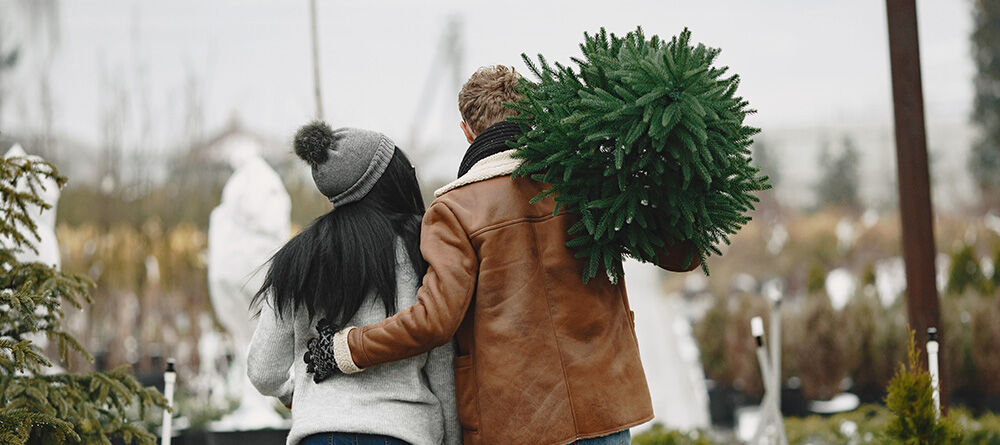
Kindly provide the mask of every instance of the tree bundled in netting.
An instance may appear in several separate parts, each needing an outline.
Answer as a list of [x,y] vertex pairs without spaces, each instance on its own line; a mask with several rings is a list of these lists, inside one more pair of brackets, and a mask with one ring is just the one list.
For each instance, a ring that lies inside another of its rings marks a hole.
[[52,178],[61,186],[65,181],[51,164],[23,157],[0,158],[0,262],[0,397],[0,444],[111,444],[111,439],[119,439],[125,443],[156,444],[157,438],[129,419],[130,415],[143,418],[148,407],[165,407],[166,401],[156,389],[143,387],[123,367],[109,372],[69,373],[53,373],[53,365],[32,340],[43,334],[58,347],[60,359],[68,365],[71,353],[76,352],[91,360],[91,355],[62,327],[63,303],[79,308],[90,302],[89,289],[92,284],[86,277],[63,273],[48,265],[37,263],[21,263],[16,255],[25,249],[35,250],[33,243],[38,241],[37,227],[32,219],[32,209],[51,207],[37,195],[44,178]]
[[626,255],[651,263],[679,241],[690,241],[707,274],[706,256],[722,253],[718,247],[750,219],[748,215],[758,200],[754,193],[768,188],[767,179],[750,162],[751,137],[760,131],[743,123],[752,112],[744,98],[737,96],[738,75],[725,76],[728,68],[712,65],[720,50],[690,43],[691,33],[687,29],[667,42],[655,36],[648,40],[640,28],[621,37],[601,31],[595,35],[585,34],[581,58],[573,58],[576,67],[550,63],[540,54],[536,65],[526,54],[521,56],[539,81],[522,81],[520,87],[525,99],[509,105],[521,113],[510,119],[520,124],[525,133],[518,139],[516,156],[525,161],[516,173],[551,185],[535,201],[554,195],[558,207],[579,213],[581,220],[570,228],[569,247],[577,249],[576,256],[588,259],[583,278],[587,282],[603,267],[613,281],[622,275],[621,259]]

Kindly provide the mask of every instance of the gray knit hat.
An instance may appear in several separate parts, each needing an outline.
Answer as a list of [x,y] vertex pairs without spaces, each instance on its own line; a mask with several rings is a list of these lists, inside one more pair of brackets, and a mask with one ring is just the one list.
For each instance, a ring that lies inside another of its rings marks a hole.
[[325,122],[315,121],[300,128],[294,137],[294,148],[297,155],[311,166],[312,176],[319,191],[328,198],[335,208],[361,199],[371,190],[377,180],[381,177],[393,156],[395,146],[394,142],[384,135],[375,131],[351,128],[340,128],[333,131]]

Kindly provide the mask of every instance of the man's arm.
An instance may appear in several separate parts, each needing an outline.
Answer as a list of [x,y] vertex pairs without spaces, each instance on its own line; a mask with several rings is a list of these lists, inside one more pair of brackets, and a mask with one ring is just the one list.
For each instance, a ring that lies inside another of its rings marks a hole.
[[677,272],[685,272],[693,270],[700,266],[701,262],[694,245],[689,239],[684,241],[676,242],[666,241],[666,247],[656,251],[657,259],[657,265],[665,270]]
[[347,328],[334,339],[334,350],[349,351],[349,358],[345,353],[336,354],[338,368],[347,373],[383,363],[399,360],[426,352],[451,340],[465,316],[476,286],[479,264],[477,255],[466,232],[451,209],[440,200],[431,205],[424,217],[421,232],[421,251],[429,266],[422,285],[418,290],[418,302],[381,322],[359,328]]

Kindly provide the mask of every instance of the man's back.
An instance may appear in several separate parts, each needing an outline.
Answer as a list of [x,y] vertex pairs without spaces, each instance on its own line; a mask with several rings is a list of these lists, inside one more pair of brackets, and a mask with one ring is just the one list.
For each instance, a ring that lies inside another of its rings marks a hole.
[[623,284],[613,285],[603,276],[585,285],[581,278],[585,261],[575,258],[573,252],[565,246],[569,228],[577,219],[564,211],[554,217],[554,199],[545,199],[531,206],[528,201],[542,190],[543,185],[527,179],[503,176],[464,186],[443,195],[438,201],[451,209],[465,228],[478,255],[479,271],[474,300],[458,335],[459,356],[456,360],[456,379],[460,381],[460,394],[474,390],[479,406],[461,406],[472,397],[460,397],[460,414],[465,426],[477,429],[486,440],[478,440],[466,431],[467,443],[567,443],[575,439],[610,434],[651,419],[652,411]]

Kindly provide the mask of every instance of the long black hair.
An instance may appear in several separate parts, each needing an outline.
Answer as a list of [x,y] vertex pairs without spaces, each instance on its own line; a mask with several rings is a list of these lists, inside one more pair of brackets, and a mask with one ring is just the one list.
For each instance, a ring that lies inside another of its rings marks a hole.
[[416,276],[422,277],[427,267],[419,250],[420,225],[425,208],[413,167],[403,152],[397,146],[386,170],[367,195],[359,201],[343,205],[318,218],[281,248],[271,259],[263,284],[251,301],[251,308],[261,304],[269,292],[273,297],[273,306],[279,317],[294,310],[305,309],[311,319],[319,314],[335,327],[343,327],[354,316],[371,292],[383,303],[387,316],[396,312],[396,239],[401,238]]

